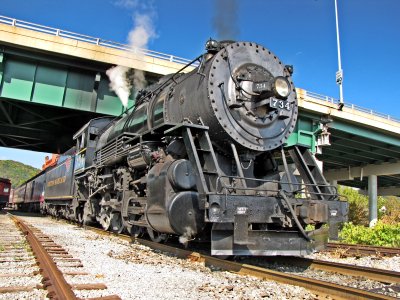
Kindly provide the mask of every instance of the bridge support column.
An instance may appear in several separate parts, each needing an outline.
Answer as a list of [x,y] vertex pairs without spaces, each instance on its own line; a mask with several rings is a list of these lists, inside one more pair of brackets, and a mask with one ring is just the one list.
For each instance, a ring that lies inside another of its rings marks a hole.
[[374,227],[376,225],[377,219],[377,175],[369,175],[368,178],[368,186],[369,206],[369,225],[370,227]]

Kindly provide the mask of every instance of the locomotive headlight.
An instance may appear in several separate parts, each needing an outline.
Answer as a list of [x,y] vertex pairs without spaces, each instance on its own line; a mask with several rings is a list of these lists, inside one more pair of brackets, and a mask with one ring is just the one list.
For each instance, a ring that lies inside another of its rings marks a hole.
[[291,87],[289,82],[285,77],[279,76],[275,78],[273,84],[273,90],[276,96],[280,98],[287,98],[289,95],[291,91]]
[[210,213],[213,215],[219,215],[221,210],[220,205],[217,203],[212,203],[210,207]]

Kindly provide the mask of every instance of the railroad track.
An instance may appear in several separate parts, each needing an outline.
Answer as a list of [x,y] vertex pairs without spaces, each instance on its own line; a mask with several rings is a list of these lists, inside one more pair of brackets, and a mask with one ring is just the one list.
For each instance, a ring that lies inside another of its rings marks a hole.
[[[10,297],[18,297],[18,293],[25,292],[32,293],[26,296],[30,298],[43,298],[44,295],[51,299],[79,299],[74,295],[74,290],[103,290],[108,288],[102,283],[75,284],[68,284],[63,275],[76,276],[82,276],[89,275],[88,273],[79,271],[61,272],[62,267],[75,268],[80,268],[84,266],[79,259],[74,258],[62,247],[56,244],[53,240],[36,228],[27,224],[21,219],[13,215],[1,213],[0,216],[0,278],[10,284],[1,285],[0,290],[1,294],[10,294]],[[89,299],[117,300],[121,298],[116,295],[105,296],[107,297],[91,298]],[[19,269],[24,272],[16,273],[8,273],[7,269]],[[35,277],[34,284],[26,285],[25,282],[29,280],[29,277]],[[24,271],[28,267],[35,269],[28,273]],[[27,261],[28,265],[24,264],[20,264]],[[28,279],[20,279],[22,276]]]
[[327,250],[332,252],[337,251],[341,253],[345,256],[349,254],[351,255],[364,256],[374,255],[383,256],[400,256],[400,248],[387,247],[373,246],[363,245],[359,245],[340,243],[327,243]]
[[[291,274],[268,269],[255,265],[225,260],[199,253],[190,251],[180,248],[158,243],[143,239],[136,239],[137,242],[156,250],[169,253],[181,258],[199,262],[203,262],[207,266],[211,266],[216,267],[222,270],[233,272],[243,275],[248,275],[267,280],[271,280],[286,284],[295,285],[306,288],[316,294],[319,298],[324,299],[328,297],[335,299],[396,299],[396,298],[351,287]],[[365,278],[382,282],[400,284],[400,273],[391,271],[349,265],[331,262],[322,261],[290,257],[278,258],[287,262],[292,259],[293,264],[309,265],[310,268],[354,276],[359,276]],[[94,231],[102,235],[116,236],[129,242],[133,239],[128,235],[112,233],[101,229],[89,226],[84,226],[84,228]]]
[[[249,275],[264,279],[271,280],[282,283],[303,287],[311,291],[320,298],[325,299],[329,297],[332,299],[396,299],[386,295],[333,283],[314,279],[294,274],[281,272],[269,269],[252,264],[223,260],[196,252],[194,252],[179,248],[157,243],[142,239],[137,239],[138,243],[148,246],[155,250],[172,254],[177,257],[194,261],[202,262],[206,265],[215,268],[232,272],[242,275]],[[369,268],[346,265],[341,264],[315,260],[301,260],[297,258],[292,258],[284,257],[285,263],[290,259],[294,260],[290,264],[305,265],[309,268],[360,277],[382,282],[399,285],[399,273],[388,271]],[[131,237],[127,235],[110,233],[98,228],[83,226],[85,228],[103,235],[107,235],[116,236],[121,239],[131,242]],[[275,261],[279,258],[273,258]]]
[[251,262],[251,259],[244,259],[250,261],[247,263],[263,266],[267,264],[275,264],[295,266],[301,267],[303,270],[310,269],[334,273],[376,281],[387,284],[391,284],[400,285],[400,272],[354,265],[321,260],[312,259],[301,257],[279,257],[257,258],[260,262]]

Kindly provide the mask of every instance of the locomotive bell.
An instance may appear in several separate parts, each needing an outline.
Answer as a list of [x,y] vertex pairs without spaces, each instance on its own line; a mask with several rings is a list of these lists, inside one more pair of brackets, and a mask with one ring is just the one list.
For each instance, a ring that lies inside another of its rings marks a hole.
[[220,43],[217,41],[210,38],[206,43],[205,45],[205,49],[206,49],[208,53],[214,54],[218,52],[220,49]]

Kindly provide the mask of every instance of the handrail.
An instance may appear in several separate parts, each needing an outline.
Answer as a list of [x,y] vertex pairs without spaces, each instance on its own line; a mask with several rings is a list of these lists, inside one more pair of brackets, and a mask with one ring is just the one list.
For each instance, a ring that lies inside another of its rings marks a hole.
[[90,36],[69,31],[37,24],[16,19],[0,15],[0,23],[11,25],[11,26],[23,28],[52,35],[70,39],[89,43],[110,48],[121,50],[143,55],[150,57],[168,61],[180,64],[188,64],[191,60],[184,58],[151,50],[139,48],[132,47],[129,45]]
[[[360,106],[348,102],[344,102],[344,106],[353,110],[365,113],[392,121],[400,123],[400,118],[397,118],[390,115],[377,112],[371,109],[364,108]],[[303,89],[299,89],[303,91],[304,91],[304,95],[314,99],[325,101],[337,105],[341,102],[338,99],[331,97],[319,94],[309,91]]]
[[[283,185],[288,185],[297,186],[297,189],[292,191],[295,193],[302,194],[306,193],[308,194],[324,196],[334,196],[338,194],[336,186],[330,184],[326,184],[296,183],[290,183],[289,181],[285,181],[270,179],[251,178],[247,177],[226,175],[221,175],[217,177],[215,187],[216,185],[216,192],[219,194],[227,194],[228,190],[253,191],[260,192],[264,191],[269,192],[279,192],[282,188],[273,189],[253,187],[244,187],[238,186],[226,185],[223,179],[234,180],[239,182],[243,181],[251,181],[261,183],[273,183]],[[307,188],[317,186],[317,185],[321,187],[327,187],[333,190],[333,193],[314,192],[310,191],[306,191]],[[261,194],[256,196],[262,196]]]
[[[0,15],[0,23],[6,24],[17,27],[28,29],[61,37],[89,43],[110,48],[126,51],[150,57],[185,65],[191,62],[191,60],[184,58],[151,50],[138,48],[133,48],[129,45],[117,42],[94,37],[69,31],[46,26]],[[396,122],[400,123],[400,119],[389,115],[377,112],[373,110],[361,107],[357,105],[346,102],[344,106],[352,109]],[[339,100],[328,96],[318,94],[307,90],[303,90],[308,97],[329,102],[333,104],[339,104]]]

